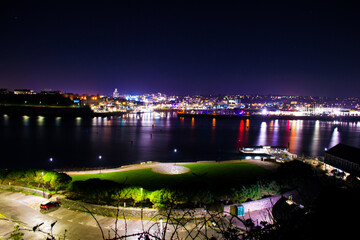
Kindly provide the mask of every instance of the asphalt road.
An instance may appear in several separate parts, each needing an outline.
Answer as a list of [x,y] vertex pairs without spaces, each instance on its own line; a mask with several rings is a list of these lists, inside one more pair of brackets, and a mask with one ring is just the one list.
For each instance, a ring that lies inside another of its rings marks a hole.
[[[13,230],[15,225],[18,223],[24,234],[24,239],[45,239],[46,233],[51,233],[51,223],[57,221],[52,230],[53,235],[58,239],[64,239],[64,235],[68,239],[103,239],[101,232],[95,220],[90,214],[82,212],[74,211],[61,207],[56,209],[44,210],[40,210],[39,206],[45,199],[40,197],[16,192],[0,191],[0,238],[8,238]],[[142,225],[140,220],[126,220],[126,225],[124,220],[119,220],[117,224],[119,237],[125,235],[125,225],[127,230],[127,235],[142,232],[142,226],[144,224],[144,229],[148,229],[155,224],[152,228],[152,232],[158,231],[159,227],[157,222],[145,220]],[[115,236],[113,230],[115,227],[115,219],[101,216],[95,216],[100,225],[106,238]],[[45,233],[37,231],[33,233],[32,229],[33,227],[40,223],[45,223],[38,228]],[[126,239],[138,239],[138,237],[134,237]]]
[[[88,213],[70,210],[66,208],[62,207],[46,210],[40,210],[40,205],[45,199],[41,197],[17,192],[4,191],[0,190],[0,239],[4,238],[8,239],[16,224],[20,225],[21,232],[25,234],[23,238],[27,240],[37,239],[46,239],[46,234],[52,231],[52,235],[58,239],[66,239],[70,240],[79,239],[95,240],[99,239],[110,239],[116,237],[114,232],[116,219],[97,215],[95,216],[100,225],[104,235],[103,237],[101,231],[93,217]],[[160,236],[160,221],[140,220],[118,219],[117,224],[117,236],[127,236],[134,235],[131,237],[127,237],[128,240],[138,239],[140,235],[135,235],[144,232],[143,229],[155,236]],[[201,224],[194,222],[188,222],[185,227],[176,230],[176,236],[172,239],[185,239],[187,235],[196,236],[196,239],[208,239],[199,232],[205,232],[208,237],[217,235],[214,231]],[[171,239],[172,234],[176,225],[168,226],[165,239]],[[39,228],[41,231],[33,231],[33,226],[43,223]],[[52,230],[51,224],[56,222]],[[165,228],[165,222],[162,227]]]

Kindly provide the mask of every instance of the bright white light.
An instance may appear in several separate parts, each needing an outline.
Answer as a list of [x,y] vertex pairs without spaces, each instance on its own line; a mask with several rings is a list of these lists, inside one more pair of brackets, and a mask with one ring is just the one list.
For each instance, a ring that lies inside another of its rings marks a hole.
[[174,149],[175,154],[177,151],[177,149]]
[[53,160],[53,158],[49,158],[49,161],[52,162]]
[[102,156],[100,155],[97,157],[100,159],[102,159]]
[[332,134],[331,139],[329,146],[329,148],[330,148],[336,145],[340,142],[340,133],[338,129],[338,127],[335,127]]
[[38,125],[42,126],[44,123],[44,117],[42,116],[38,116],[38,120],[37,118]]
[[268,144],[266,142],[267,138],[267,124],[266,122],[262,122],[260,127],[260,131],[257,141],[257,145],[259,146],[263,146]]
[[339,116],[341,114],[340,109],[334,109],[333,113],[334,111],[334,115]]

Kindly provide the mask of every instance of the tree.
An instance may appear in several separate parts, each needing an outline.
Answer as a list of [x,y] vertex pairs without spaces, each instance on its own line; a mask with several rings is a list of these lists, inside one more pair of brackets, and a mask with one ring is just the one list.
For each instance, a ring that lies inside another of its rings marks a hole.
[[122,202],[120,201],[133,202],[133,206],[134,206],[138,203],[147,199],[147,195],[150,193],[147,190],[139,187],[127,187],[123,188],[119,188],[113,193],[111,197],[116,200],[117,203]]
[[169,189],[165,188],[162,189],[154,191],[150,194],[149,195],[148,199],[149,199],[151,203],[153,203],[156,208],[164,208],[170,206],[182,204],[185,204],[188,200],[188,199],[185,194],[182,193],[184,192]]
[[59,173],[55,172],[57,173],[53,174],[50,180],[50,185],[57,193],[57,191],[66,189],[69,184],[72,180],[72,178],[68,175],[64,173]]

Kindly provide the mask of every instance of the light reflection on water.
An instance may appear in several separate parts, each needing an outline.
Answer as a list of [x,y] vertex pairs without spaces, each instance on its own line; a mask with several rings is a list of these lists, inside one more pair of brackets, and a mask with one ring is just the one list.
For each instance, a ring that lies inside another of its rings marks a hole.
[[23,117],[23,124],[26,126],[30,125],[29,124],[29,119],[30,117],[25,115],[21,117]]
[[328,147],[329,148],[330,148],[338,144],[339,142],[340,144],[340,133],[338,127],[335,127],[332,134],[330,143]]
[[261,122],[260,128],[260,132],[257,140],[257,144],[255,145],[259,146],[268,145],[266,144],[267,142],[267,124],[264,120],[263,122]]
[[321,138],[320,137],[320,121],[316,119],[313,131],[313,133],[310,146],[310,151],[311,153],[315,153],[319,152],[320,142]]
[[278,145],[279,137],[279,120],[274,120],[272,121],[273,123],[273,135],[271,144],[272,146],[276,146]]
[[[275,120],[221,119],[177,118],[176,114],[163,112],[154,114],[130,114],[123,117],[66,118],[55,118],[38,116],[20,117],[4,115],[0,116],[0,141],[3,151],[3,159],[10,159],[10,161],[1,161],[1,166],[8,167],[20,165],[24,167],[65,167],[70,166],[79,167],[118,166],[146,161],[176,161],[221,160],[238,158],[237,152],[240,147],[260,145],[281,146],[288,146],[290,151],[299,155],[314,156],[323,155],[325,149],[333,146],[340,142],[360,148],[360,122],[330,122],[307,120]],[[49,156],[53,157],[56,161],[48,162]],[[97,158],[101,155],[102,159]]]

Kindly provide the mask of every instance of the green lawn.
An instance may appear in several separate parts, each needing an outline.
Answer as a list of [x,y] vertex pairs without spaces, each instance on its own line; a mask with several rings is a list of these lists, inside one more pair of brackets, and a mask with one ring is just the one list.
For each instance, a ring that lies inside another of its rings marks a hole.
[[220,186],[226,188],[242,184],[254,182],[256,179],[267,176],[270,172],[264,168],[257,165],[244,162],[237,163],[220,163],[208,164],[210,163],[188,164],[180,165],[190,168],[191,171],[187,173],[179,175],[165,175],[152,172],[150,168],[144,169],[124,171],[123,172],[105,173],[98,174],[76,175],[71,176],[74,181],[85,180],[92,178],[97,178],[104,179],[135,186],[140,186],[150,190],[159,189],[165,187],[188,187],[205,186],[209,188],[217,188]]

